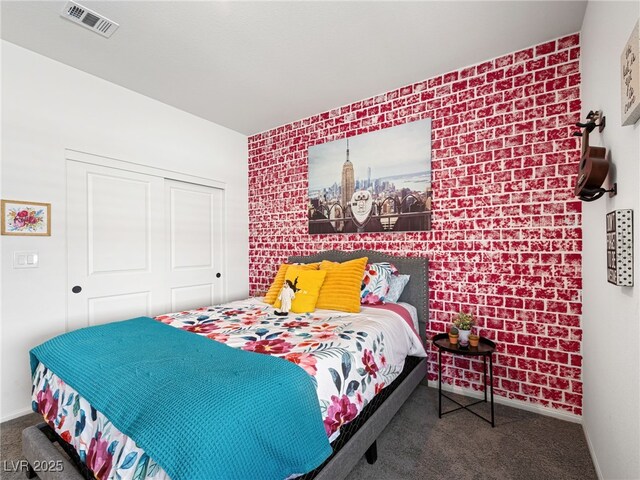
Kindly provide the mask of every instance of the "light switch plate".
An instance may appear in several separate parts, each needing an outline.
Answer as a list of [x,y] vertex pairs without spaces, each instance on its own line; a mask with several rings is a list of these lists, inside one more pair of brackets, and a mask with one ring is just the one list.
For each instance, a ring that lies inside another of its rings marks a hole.
[[39,262],[39,256],[38,251],[15,251],[13,258],[13,268],[38,268]]

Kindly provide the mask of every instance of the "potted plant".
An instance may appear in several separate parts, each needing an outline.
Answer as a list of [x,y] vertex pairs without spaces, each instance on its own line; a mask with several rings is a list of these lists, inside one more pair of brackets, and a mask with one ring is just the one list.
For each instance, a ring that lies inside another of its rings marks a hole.
[[451,345],[456,345],[458,342],[458,337],[459,333],[458,329],[454,326],[452,326],[448,333],[449,339]]
[[469,337],[469,345],[472,347],[477,347],[479,343],[479,336],[475,334],[470,334]]
[[458,329],[459,333],[459,341],[461,346],[467,346],[469,342],[469,337],[471,330],[475,323],[475,321],[472,314],[463,312],[459,312],[456,316],[453,321],[453,325]]

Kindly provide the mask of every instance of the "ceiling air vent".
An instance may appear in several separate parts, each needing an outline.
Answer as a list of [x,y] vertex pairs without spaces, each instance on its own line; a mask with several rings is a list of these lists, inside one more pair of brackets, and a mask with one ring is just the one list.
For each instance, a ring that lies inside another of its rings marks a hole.
[[119,25],[103,16],[91,10],[72,1],[68,1],[60,15],[64,18],[91,30],[103,36],[109,38],[118,29]]

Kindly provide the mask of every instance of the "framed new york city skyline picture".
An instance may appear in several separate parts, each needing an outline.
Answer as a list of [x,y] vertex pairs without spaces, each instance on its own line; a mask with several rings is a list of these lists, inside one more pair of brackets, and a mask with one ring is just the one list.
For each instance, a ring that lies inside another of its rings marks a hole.
[[308,148],[308,217],[310,234],[420,231],[431,230],[431,118],[313,146]]

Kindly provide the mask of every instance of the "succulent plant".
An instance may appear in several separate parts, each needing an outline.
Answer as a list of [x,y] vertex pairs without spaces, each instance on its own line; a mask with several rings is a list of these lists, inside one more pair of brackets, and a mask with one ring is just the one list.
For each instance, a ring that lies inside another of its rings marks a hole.
[[479,339],[479,336],[475,334],[470,334],[469,337],[470,341],[472,339]]
[[453,324],[460,330],[471,330],[475,323],[475,321],[472,314],[470,313],[459,312],[453,321]]
[[449,331],[449,335],[458,335],[459,333],[459,331],[457,327],[456,326],[452,326]]

